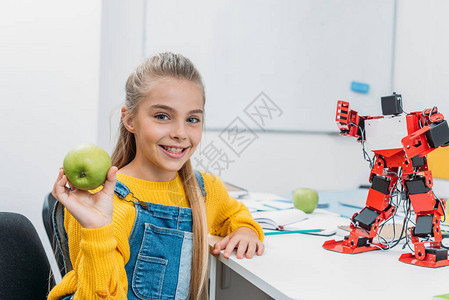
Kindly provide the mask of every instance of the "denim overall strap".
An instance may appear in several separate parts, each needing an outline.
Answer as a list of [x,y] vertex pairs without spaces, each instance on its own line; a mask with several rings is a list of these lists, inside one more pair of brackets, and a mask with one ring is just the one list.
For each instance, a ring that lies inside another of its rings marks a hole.
[[204,179],[200,171],[196,170],[195,169],[194,174],[196,179],[200,187],[201,191],[203,197],[206,197],[206,193],[205,188]]

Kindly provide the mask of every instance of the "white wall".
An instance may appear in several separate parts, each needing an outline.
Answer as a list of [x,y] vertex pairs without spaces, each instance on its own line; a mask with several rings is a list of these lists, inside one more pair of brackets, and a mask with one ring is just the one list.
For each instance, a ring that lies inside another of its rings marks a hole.
[[130,1],[116,0],[103,0],[102,10],[100,72],[99,98],[98,123],[98,145],[102,147],[111,153],[115,145],[120,117],[120,110],[125,98],[125,84],[129,75],[143,59],[143,37],[144,25],[143,16],[144,0],[134,0]]
[[[368,163],[363,160],[361,149],[355,138],[341,137],[337,135],[327,134],[291,133],[257,133],[257,139],[238,157],[225,145],[219,137],[220,132],[206,132],[203,137],[202,146],[204,148],[211,143],[219,148],[234,161],[219,174],[213,164],[209,166],[210,170],[221,177],[221,179],[247,188],[252,191],[271,192],[282,194],[289,194],[297,187],[307,187],[322,190],[338,190],[355,188],[361,184],[367,184],[369,175]],[[207,154],[202,156],[201,147],[197,152],[193,162],[200,160],[207,162]]]
[[12,211],[22,213],[34,223],[47,250],[51,249],[43,226],[41,214],[44,197],[51,189],[66,152],[77,143],[84,142],[96,142],[99,81],[101,2],[88,0],[74,2],[53,0],[26,0],[14,1],[0,1],[0,89],[1,113],[0,124],[1,132],[0,155],[2,162],[2,169],[0,173],[0,189],[2,193],[0,201],[0,211]]
[[409,111],[429,108],[437,103],[440,111],[449,118],[449,91],[448,87],[449,79],[449,20],[446,15],[449,10],[449,1],[441,0],[422,1],[418,0],[399,0],[397,11],[396,57],[394,83],[395,89],[403,95],[404,109]]

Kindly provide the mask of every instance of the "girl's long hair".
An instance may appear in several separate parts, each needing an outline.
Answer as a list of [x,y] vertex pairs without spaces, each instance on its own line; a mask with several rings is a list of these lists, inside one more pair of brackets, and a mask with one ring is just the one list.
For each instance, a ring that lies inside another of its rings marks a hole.
[[[205,101],[204,87],[201,76],[190,60],[179,54],[167,53],[160,53],[144,61],[129,77],[126,84],[126,97],[125,104],[133,117],[136,114],[139,103],[148,93],[155,81],[162,78],[172,78],[189,80],[199,85],[203,93],[203,100]],[[188,160],[178,172],[183,184],[186,196],[190,204],[192,210],[193,226],[193,253],[190,289],[190,298],[195,299],[205,299],[207,295],[208,246],[207,239],[208,234],[205,204],[199,187],[194,175],[190,160]],[[136,154],[136,145],[134,135],[125,128],[122,119],[119,126],[119,137],[114,151],[112,155],[112,164],[120,169],[132,161]]]

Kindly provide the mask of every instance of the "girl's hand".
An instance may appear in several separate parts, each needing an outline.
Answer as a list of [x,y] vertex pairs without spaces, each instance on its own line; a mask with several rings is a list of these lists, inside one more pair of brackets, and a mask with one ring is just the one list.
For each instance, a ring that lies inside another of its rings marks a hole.
[[[114,188],[116,183],[116,174],[118,169],[115,166],[110,168],[107,175],[107,179],[102,190],[94,194],[87,191],[79,190],[73,187],[69,182],[64,172],[63,168],[60,168],[58,177],[53,187],[52,194],[57,200],[61,202],[83,227],[88,228],[97,228],[105,226],[112,222]],[[70,189],[65,185],[70,184]]]
[[257,233],[253,230],[247,227],[240,227],[225,237],[219,242],[215,243],[214,248],[212,252],[214,255],[218,255],[222,249],[226,249],[223,254],[225,258],[229,258],[233,250],[237,247],[237,251],[236,255],[238,259],[242,259],[245,253],[247,258],[252,258],[255,252],[256,252],[258,256],[262,255],[264,251],[264,246],[262,242],[258,239]]

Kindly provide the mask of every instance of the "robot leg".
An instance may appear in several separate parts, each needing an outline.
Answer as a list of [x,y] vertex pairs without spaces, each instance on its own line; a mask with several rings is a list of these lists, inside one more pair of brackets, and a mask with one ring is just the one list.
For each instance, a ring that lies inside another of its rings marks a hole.
[[439,267],[449,265],[448,250],[441,247],[442,236],[440,228],[441,218],[444,214],[446,202],[442,199],[436,200],[431,188],[427,187],[423,178],[417,178],[404,182],[409,193],[410,200],[417,216],[415,226],[410,229],[411,241],[414,247],[414,254],[410,253],[404,254],[399,258],[400,261],[411,264],[427,267]]
[[323,247],[328,250],[344,253],[352,254],[385,248],[388,245],[373,242],[373,238],[377,236],[378,231],[381,224],[395,213],[397,207],[389,205],[391,185],[392,187],[398,178],[391,178],[380,176],[374,176],[372,180],[372,186],[370,189],[367,200],[367,206],[351,218],[351,230],[350,234],[340,241],[331,240],[324,243]]

